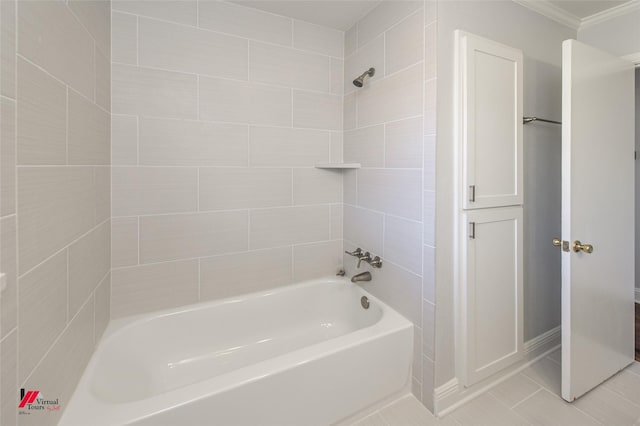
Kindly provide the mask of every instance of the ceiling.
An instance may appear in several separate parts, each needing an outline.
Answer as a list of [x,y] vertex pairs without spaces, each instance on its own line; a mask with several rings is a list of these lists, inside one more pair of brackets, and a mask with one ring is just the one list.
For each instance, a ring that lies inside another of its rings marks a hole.
[[550,0],[551,3],[580,19],[586,18],[595,14],[627,2],[628,0],[621,1],[617,0],[586,0],[588,1],[580,0]]
[[380,3],[380,0],[301,0],[297,1],[287,0],[232,0],[233,3],[241,4],[246,6],[281,15],[345,31],[352,27],[359,19],[363,17]]

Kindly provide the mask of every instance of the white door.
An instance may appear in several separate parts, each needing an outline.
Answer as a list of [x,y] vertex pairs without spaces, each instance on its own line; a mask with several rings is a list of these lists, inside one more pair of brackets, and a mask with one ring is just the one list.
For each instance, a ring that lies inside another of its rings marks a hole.
[[469,386],[501,370],[522,358],[523,354],[523,273],[522,223],[523,211],[521,206],[515,207],[469,210],[462,213],[462,268],[461,272],[463,313],[462,323],[466,356],[466,364],[464,382],[465,386]]
[[[634,355],[634,66],[628,62],[574,40],[567,40],[563,44],[562,212],[562,398],[572,401],[601,383],[632,362]],[[588,253],[588,245],[592,245],[592,252]]]
[[462,156],[461,178],[463,187],[461,204],[463,209],[471,209],[519,205],[523,204],[523,144],[523,56],[522,51],[469,33],[458,31],[459,60],[460,129]]

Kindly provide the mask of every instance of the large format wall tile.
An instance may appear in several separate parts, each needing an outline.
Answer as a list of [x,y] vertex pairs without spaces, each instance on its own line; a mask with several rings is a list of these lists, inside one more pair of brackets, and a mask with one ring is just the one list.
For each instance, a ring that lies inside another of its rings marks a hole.
[[113,64],[112,71],[112,112],[118,114],[141,115],[176,118],[197,118],[197,77],[193,75],[117,64]]
[[136,165],[138,162],[138,117],[111,114],[111,157],[112,165]]
[[121,13],[113,11],[111,21],[113,30],[111,42],[111,58],[114,63],[120,63],[136,65],[138,56],[137,45],[137,36],[138,32],[137,21],[137,17],[132,15]]
[[0,410],[0,421],[3,426],[17,426],[17,411],[14,407],[18,404],[17,381],[17,330],[15,330],[0,342],[0,395],[4,396],[1,401]]
[[111,266],[110,252],[111,248],[111,231],[110,222],[106,221],[70,246],[68,250],[68,290],[69,294],[68,301],[69,316],[72,318],[105,277]]
[[330,161],[330,154],[331,136],[329,132],[306,129],[297,129],[270,127],[250,127],[250,166],[293,167],[313,166],[317,163]]
[[308,50],[339,58],[343,58],[343,41],[344,33],[341,31],[302,21],[294,21],[293,42],[294,47],[301,49]]
[[247,249],[248,239],[248,220],[246,211],[183,214],[140,217],[140,263],[164,262],[173,260],[193,258],[243,251]]
[[358,30],[358,47],[362,47],[368,42],[398,23],[405,17],[410,15],[422,5],[422,1],[382,1],[379,6],[374,9],[362,19],[358,23],[357,32]]
[[292,42],[292,19],[230,3],[215,1],[200,1],[199,6],[199,23],[200,27],[262,41],[290,46]]
[[383,169],[363,169],[358,172],[358,203],[364,207],[418,221],[422,221],[422,201],[420,196],[422,185],[422,174],[420,170]]
[[[203,166],[246,166],[248,162],[248,126],[236,124],[218,123],[165,119],[140,118],[139,122],[140,152],[140,165]],[[128,140],[127,145],[135,147],[135,140]],[[135,136],[132,130],[129,135]]]
[[200,119],[205,120],[279,126],[290,126],[292,120],[291,116],[292,102],[290,89],[265,85],[218,79],[207,78],[201,77],[199,85],[199,113]]
[[170,167],[165,168],[151,167],[113,167],[112,177],[113,217],[196,211],[198,200],[198,171],[194,168]]
[[99,341],[110,321],[111,299],[111,276],[109,272],[99,285],[94,294],[95,316],[94,335],[96,343]]
[[198,260],[185,260],[187,261],[171,262],[120,269],[116,269],[112,271],[111,316],[114,318],[194,303],[198,300]]
[[106,165],[110,164],[110,114],[71,90],[68,94],[68,143],[67,147],[68,163],[73,164]]
[[18,63],[18,83],[17,150],[18,164],[66,164],[66,121],[67,95],[65,86],[43,71],[19,58]]
[[292,174],[290,169],[268,168],[201,168],[199,174],[199,207],[200,211],[213,210],[223,210],[283,206],[292,205]]
[[19,315],[20,326],[18,336],[20,360],[18,375],[18,382],[22,384],[32,370],[44,355],[56,338],[65,328],[67,321],[67,284],[68,280],[67,263],[67,250],[58,253],[27,274],[20,278]]
[[[26,389],[38,389],[44,395],[56,396],[61,401],[69,401],[84,370],[90,359],[95,347],[94,332],[94,306],[93,301],[89,300],[71,321],[56,343],[34,370],[28,380],[23,384]],[[60,419],[61,411],[54,411],[42,416],[35,415],[27,416],[21,416],[21,426],[55,426]]]
[[323,277],[337,273],[342,267],[342,240],[300,245],[294,246],[294,252],[293,277],[295,282],[311,279]]
[[2,297],[0,300],[0,339],[5,337],[10,331],[16,327],[17,323],[18,302],[17,298],[18,292],[17,274],[16,253],[16,217],[12,215],[0,219],[0,250],[3,254],[0,258],[0,268],[6,275],[6,288],[2,293]]
[[294,90],[293,95],[293,123],[294,127],[309,128],[331,130],[342,130],[343,113],[342,98],[341,96]]
[[292,280],[292,259],[290,246],[279,248],[262,250],[205,258],[200,261],[201,300],[224,298],[290,284]]
[[244,39],[179,25],[142,18],[138,18],[138,62],[139,66],[145,66],[199,74],[245,80],[247,79],[248,56],[248,41]]
[[0,217],[15,213],[15,185],[16,181],[15,177],[16,169],[16,128],[15,124],[16,112],[16,102],[4,97],[0,99],[0,121],[2,124],[0,131]]
[[110,238],[109,219],[111,215],[110,131],[111,125],[111,6],[109,1],[26,1],[2,0],[0,4],[0,119],[2,125],[0,140],[0,268],[6,275],[6,288],[2,292],[0,313],[0,424],[8,426],[23,425],[55,425],[62,412],[49,412],[18,416],[19,387],[38,389],[49,399],[59,398],[65,407],[110,317]]
[[341,171],[310,168],[297,168],[293,170],[293,205],[299,205],[337,203],[342,203],[342,185],[343,177]]
[[330,206],[310,206],[308,207],[296,207],[252,210],[250,216],[250,249],[258,249],[311,242],[329,240],[331,231],[331,215]]
[[21,275],[90,229],[95,224],[96,200],[93,171],[90,167],[23,167],[18,172],[18,213],[19,217],[18,226],[18,263]]
[[326,92],[330,91],[330,58],[320,55],[279,46],[251,41],[250,46],[250,79],[253,81],[302,89],[314,90]]
[[15,84],[16,44],[16,22],[15,18],[16,10],[16,0],[5,0],[0,3],[0,94],[14,100],[16,96]]
[[110,25],[111,3],[107,0],[94,0],[90,1],[78,0],[71,0],[67,3],[70,9],[79,19],[83,25],[90,33],[96,42],[96,45],[104,55],[108,55],[110,51],[110,35],[111,37]]
[[421,168],[423,164],[422,158],[423,148],[422,128],[423,122],[422,117],[414,118],[387,123],[385,127],[385,166],[391,168]]
[[383,253],[383,239],[384,215],[378,212],[360,208],[354,206],[344,205],[344,238],[372,253],[379,255]]
[[96,78],[95,99],[97,105],[98,105],[108,112],[111,112],[111,62],[108,56],[105,55],[96,48],[95,52],[96,56],[95,80]]
[[[193,26],[197,25],[198,6],[196,0],[164,0],[160,2],[151,2],[147,0],[113,0],[111,9],[130,13]],[[118,31],[114,28],[114,34]]]
[[72,13],[65,3],[48,1],[26,1],[18,3],[18,52],[29,60],[49,71],[53,75],[90,99],[94,98],[95,79],[94,72],[95,61],[94,56],[94,41]]
[[357,129],[344,132],[344,158],[345,162],[358,162],[364,167],[384,167],[385,145],[385,125],[377,125]]
[[138,217],[125,217],[121,218],[112,218],[111,249],[111,265],[115,268],[134,265],[138,264]]
[[364,126],[422,115],[423,108],[422,97],[423,75],[422,64],[420,63],[381,81],[372,82],[366,91],[359,92],[357,100],[358,126]]
[[423,42],[423,33],[424,29],[423,18],[423,9],[419,9],[417,12],[402,21],[387,32],[385,36],[385,74],[390,74],[403,69],[422,60],[424,51]]

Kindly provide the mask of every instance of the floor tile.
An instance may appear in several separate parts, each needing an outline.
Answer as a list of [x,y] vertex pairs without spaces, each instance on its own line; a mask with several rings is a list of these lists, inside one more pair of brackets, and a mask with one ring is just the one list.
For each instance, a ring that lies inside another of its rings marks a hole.
[[541,359],[531,366],[521,372],[557,396],[561,396],[561,366],[547,357]]
[[640,376],[624,370],[619,373],[605,382],[603,386],[624,397],[634,403],[640,405]]
[[552,393],[543,389],[538,392],[515,407],[513,410],[529,421],[532,425],[557,426],[600,426],[598,422]]
[[501,426],[499,425],[510,426],[529,425],[528,422],[488,393],[486,393],[474,399],[451,413],[451,415],[461,426]]
[[630,366],[626,368],[626,372],[627,371],[640,375],[640,362],[634,361]]
[[354,426],[389,426],[384,421],[380,415],[377,412],[361,420],[353,425]]
[[[640,420],[640,406],[634,404],[603,386],[600,386],[573,402],[574,406],[590,415],[605,425],[628,426],[634,425],[636,421]],[[640,392],[639,388],[636,392]]]
[[522,374],[517,374],[496,386],[489,392],[506,405],[511,408],[531,395],[541,388],[538,384]]
[[379,411],[381,416],[389,425],[420,426],[434,425],[438,424],[438,419],[430,412],[414,397],[410,395]]
[[557,363],[561,365],[562,361],[561,357],[562,357],[561,349],[558,349],[546,356]]

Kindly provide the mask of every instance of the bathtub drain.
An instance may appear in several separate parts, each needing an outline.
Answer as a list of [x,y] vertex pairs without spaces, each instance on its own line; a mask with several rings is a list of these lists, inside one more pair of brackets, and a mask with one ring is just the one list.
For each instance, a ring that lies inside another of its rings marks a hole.
[[370,303],[367,297],[366,296],[362,296],[361,299],[361,304],[364,309],[368,309],[370,305]]

